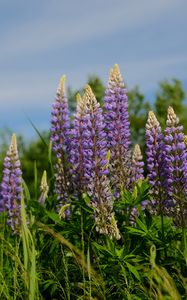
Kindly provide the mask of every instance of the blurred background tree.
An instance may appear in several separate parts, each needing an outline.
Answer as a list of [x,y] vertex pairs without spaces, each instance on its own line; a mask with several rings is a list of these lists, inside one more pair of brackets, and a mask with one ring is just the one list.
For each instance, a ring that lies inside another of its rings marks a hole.
[[139,143],[141,147],[144,147],[145,143],[145,125],[147,121],[147,116],[149,111],[151,110],[151,106],[149,102],[145,100],[145,96],[141,93],[139,87],[135,86],[133,89],[128,92],[129,108],[129,115],[131,127],[132,140],[133,144]]
[[43,132],[42,134],[41,132],[42,140],[39,136],[36,140],[30,142],[29,144],[25,145],[24,150],[21,157],[23,176],[23,178],[26,182],[32,195],[35,193],[32,193],[32,192],[34,188],[33,184],[36,176],[34,175],[37,175],[37,186],[39,186],[41,181],[42,175],[44,170],[46,170],[49,178],[50,178],[51,172],[51,168],[50,168],[48,156],[49,156],[49,132]]
[[165,129],[165,123],[167,112],[167,108],[171,105],[179,118],[180,122],[184,127],[185,132],[187,132],[187,106],[185,102],[186,95],[184,89],[180,80],[176,79],[173,79],[170,81],[167,80],[160,82],[158,90],[156,93],[155,106],[155,111],[158,119],[163,129],[164,127]]

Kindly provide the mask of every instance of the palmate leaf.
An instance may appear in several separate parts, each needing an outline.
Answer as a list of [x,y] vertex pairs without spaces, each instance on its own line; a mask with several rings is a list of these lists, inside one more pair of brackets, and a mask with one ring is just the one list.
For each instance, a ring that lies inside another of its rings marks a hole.
[[114,256],[112,252],[109,250],[108,250],[106,246],[101,245],[96,242],[92,242],[92,245],[97,249],[104,254],[104,253],[110,255],[112,258]]
[[125,227],[128,229],[131,234],[133,234],[137,235],[142,236],[142,237],[147,235],[148,234],[144,231],[139,229],[133,228],[135,227],[129,227],[131,226],[127,227],[129,226]]
[[[130,253],[126,255],[125,254],[125,246],[118,250],[116,246],[111,252],[106,246],[100,245],[98,243],[94,242],[93,244],[100,252],[104,254],[103,258],[107,259],[106,258],[108,254],[111,259],[108,260],[108,262],[114,263],[115,260],[115,267],[117,271],[117,269],[120,271],[126,276],[125,265],[129,271],[130,272],[134,275],[136,279],[141,280],[139,273],[136,267],[131,264],[130,262],[134,259],[137,263],[140,262],[140,259],[137,259],[136,261],[136,257],[134,254]],[[107,264],[100,264],[101,267],[105,269],[111,267]]]
[[123,209],[126,207],[134,207],[140,205],[141,205],[142,202],[146,200],[148,201],[149,199],[149,185],[147,181],[147,179],[143,180],[139,180],[139,181],[134,188],[132,192],[129,190],[123,190],[121,193],[121,197],[119,201],[114,201],[114,205],[116,208]]
[[60,225],[63,225],[64,223],[62,219],[61,221],[59,214],[58,214],[54,212],[45,211],[46,214],[51,220]]
[[141,280],[139,273],[136,268],[137,267],[135,267],[126,261],[125,263],[128,269],[136,278],[136,280],[137,278],[140,282]]
[[141,229],[143,231],[147,234],[148,233],[148,229],[145,223],[144,223],[138,218],[136,218],[136,223]]

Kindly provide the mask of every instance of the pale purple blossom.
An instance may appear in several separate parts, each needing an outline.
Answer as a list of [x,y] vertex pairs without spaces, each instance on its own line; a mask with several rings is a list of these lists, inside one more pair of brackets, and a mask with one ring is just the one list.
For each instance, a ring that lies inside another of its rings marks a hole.
[[128,101],[127,90],[124,85],[124,84],[118,65],[114,65],[114,69],[111,70],[108,83],[108,86],[105,93],[104,102],[104,115],[106,127],[107,137],[107,146],[110,150],[111,154],[110,168],[111,176],[112,187],[116,195],[119,195],[122,190],[129,187],[130,181],[130,151],[129,147],[131,143],[130,140],[130,127],[128,109]]
[[52,106],[51,132],[52,148],[56,156],[57,160],[55,167],[55,192],[60,206],[66,204],[68,201],[68,195],[69,175],[67,167],[67,162],[68,160],[67,155],[68,155],[67,151],[69,140],[69,134],[70,124],[69,117],[68,102],[65,93],[65,75],[61,79],[57,90],[56,99]]
[[10,226],[14,233],[18,233],[20,231],[21,219],[21,208],[22,186],[22,174],[20,162],[17,149],[16,135],[13,134],[11,143],[8,151],[6,156],[4,160],[4,164],[3,175],[1,186],[1,202],[2,200],[4,210],[7,212],[7,222]]

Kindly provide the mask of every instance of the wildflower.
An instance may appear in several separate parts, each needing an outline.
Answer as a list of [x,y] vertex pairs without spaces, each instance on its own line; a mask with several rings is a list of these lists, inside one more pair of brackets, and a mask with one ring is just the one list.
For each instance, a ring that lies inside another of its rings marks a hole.
[[85,92],[83,98],[85,102],[85,124],[84,133],[86,138],[86,142],[82,144],[83,152],[83,168],[84,176],[87,180],[87,184],[85,187],[88,194],[91,198],[91,204],[95,210],[95,214],[96,230],[111,237],[119,238],[119,233],[115,222],[114,221],[113,205],[108,176],[109,170],[108,172],[107,147],[107,142],[106,137],[104,120],[102,112],[100,105],[97,101],[90,87],[86,85]]
[[69,141],[69,132],[70,124],[68,112],[68,103],[67,99],[65,95],[65,76],[62,76],[57,91],[56,99],[52,106],[51,132],[52,148],[57,158],[57,162],[55,166],[55,191],[60,205],[66,204],[68,200],[68,182],[67,159],[67,149]]
[[67,99],[65,95],[65,76],[61,76],[60,82],[57,91],[56,99],[52,106],[52,110],[51,129],[51,138],[53,151],[55,152],[58,158],[62,158],[62,152],[64,156],[64,154],[66,150],[68,141],[68,133],[70,125],[68,111],[68,103]]
[[14,233],[18,233],[20,229],[21,219],[21,208],[22,186],[22,174],[20,162],[17,149],[16,135],[13,133],[10,146],[6,156],[4,160],[4,164],[3,177],[1,187],[1,196],[4,207],[7,212],[7,222],[12,229]]
[[90,150],[85,149],[85,148],[88,144],[88,138],[91,134],[86,130],[89,120],[89,116],[90,115],[86,114],[85,107],[85,102],[80,95],[81,94],[77,94],[76,99],[77,97],[77,107],[75,117],[73,121],[73,127],[71,131],[70,150],[69,148],[70,158],[71,168],[70,168],[72,180],[73,190],[73,194],[76,196],[80,196],[85,190],[85,186],[87,185],[87,181],[88,173],[85,177],[85,173],[84,169],[85,165],[85,160],[88,155],[92,155],[92,151]]
[[108,86],[105,93],[104,102],[104,115],[106,126],[108,144],[111,154],[111,162],[110,166],[112,177],[111,177],[113,188],[118,190],[118,192],[122,191],[124,188],[128,188],[130,183],[129,179],[130,165],[130,152],[129,148],[130,144],[130,127],[128,111],[128,102],[127,91],[124,86],[124,84],[118,65],[114,65],[114,69],[111,70],[109,78]]
[[151,191],[150,189],[151,197],[151,205],[154,212],[163,209],[163,202],[165,197],[164,194],[164,181],[165,173],[164,175],[165,170],[164,155],[164,144],[163,139],[164,139],[160,125],[154,113],[155,112],[150,111],[148,117],[146,125],[146,143],[147,151],[146,149],[147,163],[148,178],[151,186]]
[[185,198],[187,194],[187,151],[185,143],[185,137],[183,131],[183,126],[179,126],[179,120],[176,115],[172,107],[168,108],[167,120],[166,124],[167,126],[165,130],[165,159],[167,163],[166,165],[167,175],[166,181],[167,183],[167,191],[169,196],[171,200],[171,205],[175,205],[179,206],[179,207],[182,212],[186,211],[187,205]]

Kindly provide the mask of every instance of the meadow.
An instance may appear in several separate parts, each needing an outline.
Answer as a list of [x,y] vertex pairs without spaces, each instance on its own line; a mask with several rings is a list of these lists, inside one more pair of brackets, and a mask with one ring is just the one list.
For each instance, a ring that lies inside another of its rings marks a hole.
[[19,154],[16,135],[12,135],[9,147],[4,158],[0,194],[0,299],[16,299],[34,300],[41,299],[124,300],[172,300],[187,299],[187,139],[182,125],[173,107],[169,105],[165,111],[166,117],[161,125],[152,109],[146,116],[146,120],[143,152],[140,145],[133,142],[128,106],[128,93],[118,66],[117,64],[110,71],[109,78],[102,105],[98,102],[90,85],[86,85],[83,94],[76,94],[76,113],[70,116],[69,106],[65,88],[65,75],[60,79],[54,103],[52,104],[51,115],[50,140],[47,144],[47,171],[43,166],[43,176],[38,175],[37,164],[33,163],[34,174],[33,183],[24,181],[24,172]]

